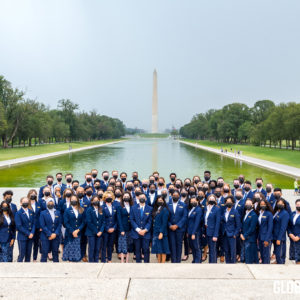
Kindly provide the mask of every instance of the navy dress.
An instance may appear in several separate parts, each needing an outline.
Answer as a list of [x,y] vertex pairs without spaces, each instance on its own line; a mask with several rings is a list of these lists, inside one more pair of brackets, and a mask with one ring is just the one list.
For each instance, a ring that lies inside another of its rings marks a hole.
[[[117,219],[119,235],[118,240],[118,253],[122,253],[125,254],[133,252],[133,241],[130,234],[131,229],[130,214],[130,210],[128,214],[126,207],[119,206],[117,210]],[[122,232],[126,233],[123,235],[120,233]],[[131,206],[130,209],[132,208]]]
[[[162,210],[158,210],[153,220],[153,229],[152,250],[152,254],[170,254],[169,244],[168,237],[168,223],[169,211],[165,206]],[[163,233],[163,238],[159,241],[158,237],[160,233]]]
[[16,230],[15,225],[13,225],[11,221],[9,225],[5,217],[3,215],[3,223],[0,227],[0,262],[12,262],[12,250],[13,246],[9,246],[12,239],[15,239],[16,234]]

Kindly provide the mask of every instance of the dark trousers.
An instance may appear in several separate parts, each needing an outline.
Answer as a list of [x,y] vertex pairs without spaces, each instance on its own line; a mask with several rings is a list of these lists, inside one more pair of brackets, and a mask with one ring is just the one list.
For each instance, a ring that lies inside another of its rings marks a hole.
[[184,240],[183,238],[184,244],[184,255],[187,256],[189,255],[189,249],[190,247],[189,242],[186,231],[184,234]]
[[297,262],[295,263],[300,262],[300,240],[297,242],[293,242],[294,244],[295,258],[295,262]]
[[95,262],[95,263],[99,262],[99,259],[100,249],[103,242],[103,238],[102,235],[99,237],[95,235],[96,236],[88,236],[88,259],[90,263]]
[[219,256],[223,256],[225,255],[224,244],[224,237],[220,232],[217,242],[217,255]]
[[289,260],[295,260],[295,242],[290,238],[289,237],[290,242],[289,253]]
[[285,264],[286,254],[286,241],[282,241],[281,240],[280,245],[277,245],[275,241],[274,250],[277,264]]
[[[38,251],[41,246],[40,235],[40,229],[36,229],[34,234],[33,241],[33,260],[37,260]],[[40,249],[40,253],[41,251],[41,249]]]
[[[236,242],[236,255],[242,256],[241,253],[241,242],[240,235],[239,233],[238,236],[237,235],[235,240]],[[243,258],[242,258],[243,260],[245,259]]]
[[85,229],[84,232],[81,233],[80,247],[81,251],[81,259],[86,256],[87,244],[87,236],[85,236]]
[[136,263],[141,263],[141,251],[143,252],[144,256],[144,263],[149,263],[150,259],[150,249],[149,251],[150,243],[150,239],[147,239],[141,236],[141,237],[138,238],[133,240],[134,242],[136,254]]
[[30,262],[31,255],[32,249],[33,241],[32,239],[29,239],[25,240],[18,240],[19,254],[17,262],[23,262],[25,257],[25,262]]
[[259,241],[259,247],[262,263],[263,264],[270,264],[270,253],[271,245],[271,241],[267,241],[269,242],[269,244],[266,248],[264,245],[264,241],[260,240]]
[[169,231],[168,236],[171,255],[171,262],[174,263],[179,263],[181,262],[182,250],[182,244],[184,233],[177,230],[174,231],[170,230]]
[[115,236],[116,232],[109,233],[105,231],[103,234],[103,244],[101,256],[101,262],[105,263],[107,257],[107,261],[111,261],[112,259],[112,255],[113,245],[115,238]]
[[244,262],[247,264],[258,264],[258,254],[257,243],[255,242],[250,242],[246,240],[244,241],[242,241],[241,246],[242,246],[241,251],[241,258],[243,254],[244,260]]
[[207,237],[209,249],[209,263],[217,263],[217,254],[216,243],[218,242],[214,242],[212,239],[213,237],[211,236],[209,236]]
[[226,234],[222,237],[224,237],[224,241],[225,259],[226,263],[236,263],[236,238],[232,237],[228,237]]
[[192,251],[193,259],[192,263],[200,263],[202,262],[201,251],[200,237],[198,233],[196,235],[195,233],[195,238],[193,241],[190,234],[188,238],[188,239],[190,247],[191,247]]
[[53,260],[53,262],[59,262],[58,253],[59,246],[60,242],[60,238],[59,236],[52,240],[41,240],[41,251],[42,253],[41,258],[41,262],[47,262],[48,254],[50,252],[52,252]]

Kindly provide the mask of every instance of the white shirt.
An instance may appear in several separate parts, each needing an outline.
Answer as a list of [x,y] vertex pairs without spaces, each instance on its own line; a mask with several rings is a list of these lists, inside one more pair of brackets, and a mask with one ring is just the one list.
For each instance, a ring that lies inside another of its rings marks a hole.
[[175,214],[178,203],[179,202],[173,202],[173,208],[174,214]]
[[261,224],[261,219],[263,215],[264,211],[262,210],[261,209],[260,214],[258,220],[259,220],[259,224]]
[[231,210],[227,210],[226,208],[225,215],[225,219],[227,223],[228,219],[228,218]]
[[125,203],[124,206],[126,209],[129,215],[130,211],[130,205],[127,203]]
[[107,207],[111,215],[112,215],[112,205],[107,205]]
[[96,208],[98,207],[94,208],[94,210],[96,214],[96,215],[98,219],[98,208]]
[[49,212],[53,222],[54,224],[55,218],[55,209],[54,208],[52,209],[48,209],[47,207],[47,209]]
[[34,212],[36,212],[36,202],[32,203],[31,202],[31,206]]
[[29,212],[27,208],[25,208],[27,209],[23,208],[29,220]]
[[78,218],[78,210],[72,206],[72,208],[76,218]]
[[279,211],[278,211],[274,214],[273,219],[279,214]]
[[253,209],[252,208],[249,212],[247,209],[244,219],[244,222],[249,214]]
[[205,218],[205,225],[207,225],[207,223],[208,217],[214,205],[209,205],[208,204],[206,213]]
[[150,202],[152,205],[155,199],[155,193],[151,194],[150,192],[149,196],[150,194]]
[[293,219],[293,225],[295,225],[298,217],[300,216],[300,213],[297,213],[297,211]]
[[195,207],[193,207],[190,211],[188,216],[190,216],[195,209]]
[[9,216],[10,215],[7,215],[3,214],[9,226],[11,222],[11,220]]
[[68,209],[70,205],[70,201],[66,200],[66,206]]
[[236,200],[235,207],[234,205],[235,209],[236,209],[240,201],[239,199],[237,202]]

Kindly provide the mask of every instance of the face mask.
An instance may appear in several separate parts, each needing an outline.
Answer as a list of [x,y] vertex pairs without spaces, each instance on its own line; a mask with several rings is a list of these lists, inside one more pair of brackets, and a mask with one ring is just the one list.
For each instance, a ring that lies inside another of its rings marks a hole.
[[113,175],[113,177],[116,181],[118,177],[118,175]]
[[252,209],[252,205],[245,205],[246,210],[251,210]]
[[133,187],[132,186],[128,186],[127,189],[128,191],[132,191]]
[[140,204],[141,203],[145,203],[145,197],[144,199],[143,197],[139,199]]
[[175,190],[171,188],[170,190],[169,188],[169,192],[171,195],[174,191]]
[[159,177],[157,176],[155,176],[155,180],[157,181]]
[[109,178],[109,176],[105,176],[103,177],[106,182]]
[[222,188],[224,184],[223,182],[220,182],[216,185],[221,188]]
[[295,208],[297,209],[296,210],[300,212],[300,206],[299,206]]
[[262,184],[261,183],[257,183],[257,187],[260,188],[262,187]]
[[98,196],[101,200],[103,198],[103,194],[98,194]]
[[80,199],[83,198],[83,194],[82,193],[78,193],[77,195]]
[[106,200],[107,203],[111,203],[112,202],[112,198],[108,197]]
[[7,199],[5,200],[7,203],[11,203],[12,202],[12,198],[11,197],[7,197],[9,198],[5,198]]
[[99,201],[93,201],[93,206],[99,206]]
[[94,193],[93,192],[89,190],[89,191],[86,192],[87,195],[90,196]]
[[186,187],[189,187],[190,185],[189,181],[188,183],[187,181],[185,184]]
[[229,190],[228,189],[224,189],[224,193],[229,193]]
[[226,203],[226,207],[230,208],[233,207],[233,203]]
[[96,190],[99,190],[100,189],[100,185],[96,185],[94,186]]
[[148,186],[147,184],[143,184],[142,186],[145,190]]
[[46,192],[43,194],[47,197],[50,196],[50,192]]
[[47,181],[48,185],[52,185],[53,184],[53,180],[49,180]]
[[162,201],[158,201],[157,204],[160,208],[161,205],[162,207],[164,203]]
[[210,179],[210,177],[208,176],[206,176],[204,177],[205,181],[209,181]]
[[94,179],[97,178],[97,174],[95,173],[93,173],[92,176]]
[[196,184],[197,184],[201,181],[197,179],[193,182]]
[[162,187],[162,186],[165,184],[161,182],[159,183],[157,184]]
[[245,191],[249,192],[250,191],[250,187],[248,186],[247,186],[243,189],[245,189]]
[[57,181],[60,182],[62,181],[62,178],[58,177],[60,178],[57,178]]
[[154,182],[154,180],[152,178],[149,182],[151,183],[149,184],[153,184]]
[[172,198],[173,200],[173,202],[177,202],[179,199],[180,198],[176,196]]
[[1,209],[5,212],[8,212],[9,210],[9,208],[8,207],[4,207]]
[[72,178],[67,178],[66,181],[67,183],[71,183],[72,182]]
[[260,207],[262,211],[263,210],[266,210],[266,206],[264,205]]
[[123,177],[122,179],[121,177],[121,181],[124,183],[126,180],[127,179]]
[[66,197],[68,197],[68,198],[72,196],[72,193],[66,193]]
[[240,185],[241,184],[245,183],[244,182],[244,179],[243,178],[239,178]]
[[220,192],[215,192],[215,194],[218,198],[222,195],[221,194]]
[[174,182],[176,178],[175,177],[171,177],[171,181]]
[[281,196],[280,194],[274,194],[275,199],[278,200],[282,197]]
[[284,205],[280,204],[276,206],[278,207],[277,208],[281,210],[284,209]]
[[208,191],[208,188],[204,187],[202,188],[204,189],[202,189],[204,193]]
[[199,200],[199,201],[204,199],[204,197],[202,196],[197,196],[197,200]]
[[150,191],[151,194],[154,194],[155,192],[154,188],[153,190],[152,188]]
[[236,201],[237,199],[238,201],[242,199],[242,196],[240,195],[236,195],[235,199],[236,197]]
[[72,206],[77,206],[78,203],[77,200],[72,200],[71,203]]
[[37,198],[37,196],[35,195],[31,195],[30,198],[30,200],[36,200]]
[[187,193],[182,193],[181,195],[184,199],[187,195]]
[[76,191],[78,187],[79,186],[75,186],[72,188]]
[[92,178],[88,177],[86,180],[86,182],[90,183],[92,180]]
[[133,180],[137,180],[138,178],[139,177],[135,175],[131,178],[133,178]]
[[117,198],[121,197],[122,194],[120,193],[116,193],[115,195]]
[[30,203],[22,203],[22,207],[24,208],[28,208],[29,204]]
[[267,187],[266,190],[267,193],[269,193],[273,190],[269,187]]
[[139,187],[139,184],[134,184],[134,188],[135,188]]
[[211,190],[212,189],[215,189],[215,185],[210,185]]
[[136,192],[135,193],[136,196],[140,196],[142,193],[138,191]]
[[176,188],[179,189],[181,188],[181,185],[180,184],[176,184]]
[[197,207],[198,203],[196,202],[191,202],[191,206],[193,207]]
[[213,200],[209,200],[208,204],[209,203],[211,205],[215,205],[216,202]]
[[161,195],[164,200],[165,198],[166,200],[167,194],[161,194]]
[[254,197],[255,202],[259,202],[260,200],[260,198],[258,197]]
[[234,188],[237,189],[239,188],[239,184],[234,184]]
[[123,202],[129,202],[130,200],[130,198],[126,197],[122,199],[125,201]]
[[54,204],[52,203],[48,203],[47,206],[47,208],[51,210],[52,209],[54,208]]

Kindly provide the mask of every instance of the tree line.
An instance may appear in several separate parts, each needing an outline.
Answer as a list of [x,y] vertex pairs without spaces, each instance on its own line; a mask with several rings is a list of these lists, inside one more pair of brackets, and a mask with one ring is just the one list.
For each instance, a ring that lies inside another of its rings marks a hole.
[[79,110],[79,105],[74,103],[69,99],[60,99],[56,109],[51,109],[42,103],[35,100],[25,98],[24,91],[12,87],[11,83],[2,76],[0,76],[0,129],[1,143],[3,148],[16,145],[28,144],[30,146],[33,144],[62,142],[83,141],[119,138],[125,134],[125,125],[118,119],[103,115],[98,114],[96,111],[86,112]]
[[275,147],[288,147],[295,149],[300,140],[300,103],[291,102],[287,103],[283,103],[276,105],[270,100],[260,100],[255,103],[253,107],[249,107],[245,104],[239,103],[234,103],[227,105],[220,109],[213,109],[209,110],[205,113],[196,114],[189,123],[181,127],[179,131],[180,135],[186,138],[197,139],[208,139],[228,143],[251,143],[257,145]]

